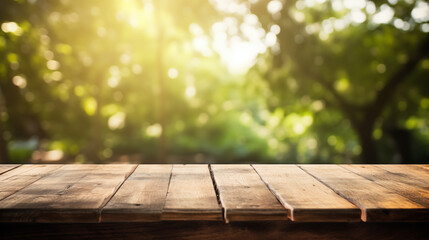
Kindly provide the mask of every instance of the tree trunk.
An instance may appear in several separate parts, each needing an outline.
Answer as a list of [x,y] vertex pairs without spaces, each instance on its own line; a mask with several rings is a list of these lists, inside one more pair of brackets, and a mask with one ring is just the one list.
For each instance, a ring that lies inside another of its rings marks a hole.
[[159,139],[158,144],[158,148],[157,157],[159,162],[164,163],[166,162],[166,153],[167,149],[166,144],[166,120],[165,107],[166,99],[165,82],[164,75],[165,77],[164,60],[164,50],[163,52],[164,44],[164,27],[162,21],[161,11],[162,5],[162,0],[157,0],[156,10],[157,37],[157,51],[158,83],[159,89],[158,104],[158,120],[162,130]]
[[5,136],[5,132],[4,123],[1,117],[2,112],[6,112],[5,107],[5,101],[4,101],[1,85],[0,87],[0,163],[8,163],[9,161],[9,156],[8,151],[7,142],[4,136]]
[[94,115],[92,118],[91,147],[89,152],[90,158],[89,160],[92,161],[96,162],[100,162],[101,159],[99,154],[100,154],[102,146],[103,146],[102,141],[102,129],[101,106],[101,84],[99,84],[99,86],[95,95],[95,99],[97,103],[97,106],[95,110]]
[[36,135],[40,139],[47,137],[47,134],[43,128],[40,120],[37,114],[33,110],[30,104],[24,98],[18,87],[13,84],[11,80],[13,76],[9,73],[5,79],[0,80],[0,87],[2,96],[2,100],[4,103],[5,108],[8,114],[8,129],[12,134],[13,137],[16,138],[26,139]]
[[9,158],[8,151],[7,142],[4,138],[4,131],[3,122],[0,118],[0,163],[7,163],[9,162]]
[[378,162],[377,150],[376,149],[375,142],[372,136],[373,128],[373,124],[371,124],[361,127],[355,127],[355,130],[358,135],[359,140],[362,150],[360,155],[361,161],[361,163],[368,164],[373,164]]
[[412,134],[409,130],[401,128],[395,127],[397,128],[392,128],[388,130],[389,135],[391,136],[393,140],[397,150],[397,152],[400,156],[400,163],[403,164],[408,164],[413,163],[412,142]]

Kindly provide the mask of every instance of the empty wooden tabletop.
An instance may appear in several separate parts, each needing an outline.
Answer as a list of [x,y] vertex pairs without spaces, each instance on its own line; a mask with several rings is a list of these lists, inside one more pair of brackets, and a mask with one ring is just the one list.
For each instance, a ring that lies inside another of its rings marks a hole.
[[88,165],[0,165],[0,222],[137,222],[176,221],[284,221],[307,222],[379,222],[418,221],[429,222],[429,165],[261,165],[253,164],[227,165],[207,164],[191,165],[146,165],[124,164]]

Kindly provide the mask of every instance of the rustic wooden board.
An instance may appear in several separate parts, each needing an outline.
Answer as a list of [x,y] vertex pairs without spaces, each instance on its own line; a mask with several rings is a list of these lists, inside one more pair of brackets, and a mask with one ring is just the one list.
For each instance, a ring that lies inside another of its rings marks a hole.
[[222,210],[218,202],[209,169],[207,165],[175,165],[174,164],[165,206],[162,215],[162,220],[214,220],[223,221]]
[[[420,187],[419,184],[420,182],[413,178],[413,174],[408,174],[407,170],[403,171],[403,174],[396,174],[374,165],[348,165],[343,167],[388,189],[389,189],[426,207],[429,208],[429,190],[425,188]],[[429,178],[429,174],[427,174],[428,179]]]
[[17,164],[0,164],[0,175],[4,173],[5,172],[10,171],[10,170],[18,167],[19,166],[21,165]]
[[[429,221],[429,173],[427,165],[302,165],[173,165],[93,165],[22,165],[17,167],[8,169],[0,175],[0,222],[55,222],[59,223],[78,222],[142,222],[168,220],[173,221],[222,220],[222,207],[224,211],[225,221],[262,221],[287,220],[288,215],[293,221],[325,221],[352,221],[357,219],[358,210],[344,198],[362,209],[362,220],[367,221]],[[215,194],[218,193],[221,207]]]
[[136,165],[115,165],[65,165],[43,178],[35,182],[7,198],[0,201],[0,221],[17,222],[23,221],[28,222],[99,222],[99,210],[104,206],[129,174],[135,169]]
[[172,169],[172,165],[139,165],[131,176],[125,182],[106,206],[102,209],[101,216],[101,222],[135,222],[156,221],[160,221],[163,207],[164,207],[166,197]]
[[415,164],[417,165],[413,165],[415,166],[422,169],[429,171],[429,164],[427,165],[419,164]]
[[288,212],[279,202],[262,181],[259,176],[250,165],[211,165],[211,167],[216,186],[219,192],[220,200],[224,209],[225,222],[234,221],[247,221],[270,220],[286,220],[288,216]]
[[425,189],[429,191],[429,171],[423,168],[418,167],[414,165],[376,165],[376,166],[385,170],[399,177],[403,177],[400,180],[411,185],[415,185]]
[[24,188],[55,170],[61,167],[63,165],[24,165],[20,167],[13,169],[1,175],[0,176],[0,200],[4,199],[9,196]]
[[429,221],[429,212],[427,208],[408,199],[374,182],[364,178],[338,165],[301,165],[302,170],[303,169],[328,186],[340,195],[357,205],[362,209],[362,221]]
[[332,190],[311,176],[295,165],[252,165],[273,193],[280,200],[284,207],[290,210],[290,217],[292,221],[309,222],[337,222],[360,221],[361,210],[351,203],[340,196]]

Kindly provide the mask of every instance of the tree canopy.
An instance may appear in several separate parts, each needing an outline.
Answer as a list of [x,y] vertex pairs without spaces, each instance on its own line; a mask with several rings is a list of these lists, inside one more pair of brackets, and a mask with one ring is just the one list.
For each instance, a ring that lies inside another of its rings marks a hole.
[[67,0],[6,0],[0,10],[0,159],[4,162],[21,162],[53,159],[76,162],[136,161],[143,162],[185,162],[358,163],[426,162],[429,154],[429,3],[419,0],[368,1],[364,0],[303,0],[293,1],[271,0],[230,1],[216,0],[207,1],[191,0],[170,1],[132,0],[101,1]]

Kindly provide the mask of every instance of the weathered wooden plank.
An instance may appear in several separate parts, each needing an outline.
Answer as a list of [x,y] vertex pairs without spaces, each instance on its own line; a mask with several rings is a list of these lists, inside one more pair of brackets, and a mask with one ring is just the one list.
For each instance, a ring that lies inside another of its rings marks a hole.
[[99,222],[99,210],[111,197],[129,174],[135,169],[136,165],[65,165],[55,171],[51,174],[37,181],[18,192],[0,201],[0,221],[17,222],[23,221],[28,222]]
[[53,171],[61,167],[63,165],[36,165],[30,164],[32,165],[23,165],[20,167],[9,171],[1,175],[0,176],[0,200],[1,200],[13,194],[29,185],[52,172]]
[[427,208],[408,199],[392,191],[358,175],[344,168],[337,165],[301,165],[301,168],[328,186],[340,195],[357,205],[362,209],[362,221],[429,221],[429,212]]
[[101,222],[135,222],[156,221],[160,221],[161,219],[162,210],[164,206],[171,174],[172,165],[139,165],[131,176],[125,182],[106,206],[102,209],[101,216]]
[[[402,172],[405,174],[396,174],[374,165],[346,165],[341,167],[343,167],[353,172],[378,184],[393,191],[426,207],[429,208],[429,190],[425,188],[419,186],[420,181],[415,180],[412,174],[406,174],[409,172],[406,170]],[[429,178],[429,173],[427,177]]]
[[0,175],[3,174],[3,173],[11,170],[18,167],[19,166],[21,165],[18,164],[0,164]]
[[262,181],[259,176],[250,165],[211,165],[211,167],[216,186],[219,192],[220,200],[224,209],[224,217],[226,222],[233,221],[247,221],[270,220],[285,220],[288,216],[288,212],[279,202]]
[[429,191],[429,171],[428,171],[423,168],[417,167],[414,165],[389,165],[385,164],[387,165],[376,165],[376,166],[385,170],[401,178],[402,181],[411,185],[415,185],[425,189]]
[[289,215],[292,221],[311,222],[337,222],[360,221],[361,211],[354,205],[340,196],[332,190],[311,176],[295,165],[252,165],[273,193],[278,198],[285,208],[290,210]]
[[214,186],[209,171],[208,165],[173,165],[173,169],[166,201],[162,215],[162,220],[222,220],[222,210],[218,203]]
[[415,164],[417,165],[413,165],[419,168],[421,168],[425,170],[429,171],[429,164]]

